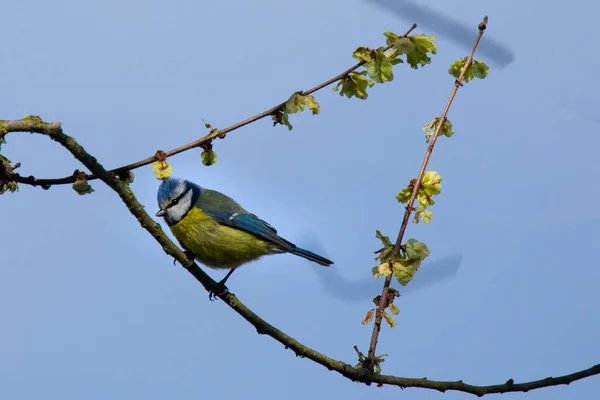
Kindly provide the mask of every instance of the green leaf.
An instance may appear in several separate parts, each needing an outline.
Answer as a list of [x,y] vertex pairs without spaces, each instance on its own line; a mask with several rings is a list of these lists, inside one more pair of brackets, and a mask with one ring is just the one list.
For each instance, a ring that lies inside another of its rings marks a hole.
[[[381,83],[393,80],[393,73],[392,68],[393,64],[390,58],[384,52],[383,46],[375,50],[364,47],[358,47],[353,54],[354,58],[365,63],[365,67],[368,75],[374,82]],[[392,55],[395,53],[386,53]]]
[[312,95],[307,95],[306,97],[305,95],[306,103],[306,104],[309,110],[311,110],[313,115],[319,114],[320,112],[320,104],[316,101]]
[[[429,143],[431,138],[434,134],[438,127],[440,119],[439,117],[436,117],[426,124],[424,126],[421,130],[425,131],[426,142]],[[452,124],[449,119],[445,119],[444,123],[440,130],[440,134],[441,134],[447,137],[451,137],[454,133],[452,128]]]
[[378,259],[383,262],[385,261],[389,261],[392,257],[393,253],[393,246],[389,246],[385,248],[384,248],[379,255],[375,258],[376,260]]
[[414,188],[409,187],[407,187],[403,189],[396,195],[396,199],[400,202],[403,203],[407,203],[410,199],[413,189]]
[[368,78],[364,76],[367,72],[365,71],[358,72],[354,71],[341,80],[333,87],[333,91],[337,91],[341,87],[339,94],[344,95],[349,98],[356,97],[360,99],[365,100],[368,96],[367,91],[367,87],[371,87],[374,86],[374,82]]
[[399,39],[393,43],[389,43],[389,45],[393,45],[396,50],[398,51],[399,55],[403,55],[413,53],[415,50],[415,45],[413,41],[410,37],[404,37]]
[[[483,62],[475,60],[474,59],[467,69],[463,77],[463,82],[468,82],[474,78],[483,79],[488,76],[489,72],[489,67]],[[449,69],[449,73],[453,76],[458,79],[465,64],[468,58],[461,58],[461,59],[453,63]]]
[[418,224],[422,219],[428,225],[431,221],[432,216],[432,212],[424,210],[426,209],[422,207],[416,207],[415,210],[415,214],[413,219],[412,222]]
[[288,130],[291,131],[293,127],[292,126],[289,121],[287,112],[282,110],[277,110],[272,116],[273,126],[280,124],[288,127]]
[[472,66],[474,71],[474,76],[479,79],[483,79],[487,77],[489,73],[489,67],[484,62],[476,61],[478,60],[473,60]]
[[427,194],[431,196],[440,194],[441,190],[441,186],[442,178],[436,171],[431,171],[431,170],[424,173],[421,183],[421,187]]
[[422,129],[425,133],[426,141],[426,143],[429,143],[431,138],[435,132],[435,131],[437,127],[437,123],[439,122],[439,117],[436,117],[424,125]]
[[388,236],[383,236],[379,230],[376,230],[376,238],[378,238],[380,240],[384,247],[392,246],[393,244],[390,240]]
[[419,65],[424,66],[432,62],[429,54],[436,54],[437,52],[438,46],[434,43],[435,39],[433,36],[427,36],[423,34],[416,34],[403,38],[390,32],[385,32],[386,42],[388,45],[392,45],[398,50],[399,54],[405,54],[407,63],[414,69],[418,69]]
[[410,259],[406,260],[402,259],[398,259],[393,265],[393,274],[394,276],[402,286],[406,286],[412,279],[415,273],[420,266],[421,261],[418,259]]
[[383,33],[386,38],[386,43],[388,46],[395,45],[401,38],[400,36],[392,32],[388,31],[387,31]]
[[400,310],[396,305],[392,303],[392,304],[389,305],[388,308],[392,314],[397,315],[399,314]]
[[371,60],[365,64],[365,67],[369,76],[373,81],[378,83],[382,83],[393,80],[393,73],[392,69],[393,65],[391,61],[383,52],[383,48],[379,48],[371,54]]
[[16,182],[8,181],[0,181],[0,195],[2,195],[8,191],[13,192],[18,191],[19,188],[17,183]]
[[373,279],[375,279],[379,278],[378,265],[377,267],[373,267],[372,270],[372,275]]
[[361,46],[356,49],[353,53],[352,57],[360,61],[367,62],[371,61],[372,59],[372,53],[375,51],[371,49],[363,46]]
[[387,312],[383,312],[383,316],[387,323],[389,324],[391,328],[393,328],[395,327],[397,323],[395,321]]
[[419,34],[417,35],[413,35],[409,37],[412,41],[414,48],[409,52],[407,52],[407,61],[411,66],[412,68],[417,69],[419,65],[424,66],[427,64],[431,63],[431,59],[427,53],[436,54],[438,46],[434,44],[435,37],[431,36],[427,36],[423,34]]
[[[342,86],[346,78],[346,77],[343,78],[337,81],[337,83],[332,87],[332,91],[337,92],[340,87],[341,86]],[[341,96],[341,93],[340,94]]]
[[298,112],[302,112],[305,108],[306,102],[305,96],[301,95],[300,92],[296,92],[288,99],[285,105],[285,111],[289,114],[293,114]]
[[421,207],[426,208],[431,206],[435,204],[435,202],[431,196],[421,188],[420,187],[417,196],[417,201]]
[[83,179],[77,178],[75,182],[74,182],[72,186],[75,191],[80,195],[90,194],[94,192],[93,188],[89,185],[86,179]]
[[417,260],[422,261],[430,255],[430,252],[426,244],[411,238],[412,239],[408,239],[404,246],[405,252],[409,260]]
[[375,371],[374,369],[375,374],[380,375],[381,373],[381,367],[378,362],[375,366]]
[[380,373],[381,375],[381,363],[385,362],[385,357],[389,356],[387,355],[389,354],[381,354],[376,356],[375,357],[376,362],[375,365],[375,370],[374,372],[379,375]]
[[397,49],[393,48],[384,52],[385,57],[389,58],[392,65],[396,65],[397,64],[405,62],[399,57],[401,54]]
[[[390,260],[392,256],[394,244],[391,241],[388,236],[384,236],[379,230],[376,230],[376,237],[380,240],[384,247],[374,253],[379,253],[379,255],[375,257],[375,260],[379,260],[383,263]],[[374,272],[374,279],[380,275],[376,276]],[[374,267],[377,268],[379,267]]]
[[461,59],[456,61],[450,66],[449,73],[450,74],[457,79],[458,79],[464,66],[466,60],[465,58],[461,58]]
[[391,262],[385,262],[372,269],[373,274],[373,278],[377,278],[380,276],[384,276],[384,277],[392,274],[392,269],[390,263]]
[[216,163],[217,161],[217,154],[212,149],[207,151],[206,150],[201,153],[201,160],[204,166],[210,166]]
[[[370,79],[358,73],[353,72],[350,76],[350,79],[352,83],[354,96],[364,100],[369,96],[366,91],[368,87],[374,86],[374,82]],[[351,97],[346,94],[347,97]]]
[[165,160],[163,161],[155,161],[152,165],[151,167],[154,173],[156,178],[160,180],[165,180],[171,176],[173,172],[173,169],[171,165]]
[[447,137],[451,137],[454,133],[452,126],[452,124],[450,120],[446,119],[440,131],[440,133]]

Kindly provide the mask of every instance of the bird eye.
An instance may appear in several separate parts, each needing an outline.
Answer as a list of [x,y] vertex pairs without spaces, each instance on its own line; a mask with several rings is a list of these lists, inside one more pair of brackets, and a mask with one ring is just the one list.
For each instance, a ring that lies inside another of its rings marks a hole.
[[179,199],[174,199],[171,203],[172,206],[174,206],[178,204],[179,203]]

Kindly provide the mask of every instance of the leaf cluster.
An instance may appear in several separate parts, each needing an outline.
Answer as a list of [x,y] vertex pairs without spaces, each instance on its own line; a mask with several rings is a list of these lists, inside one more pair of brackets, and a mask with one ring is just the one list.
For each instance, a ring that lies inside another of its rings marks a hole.
[[[482,79],[486,78],[489,73],[489,67],[484,62],[473,60],[472,61],[467,68],[463,77],[463,82],[468,82],[475,78]],[[462,58],[452,64],[448,72],[456,78],[459,78],[462,71],[465,65],[469,58]]]
[[320,104],[316,101],[312,95],[304,95],[300,90],[291,95],[283,107],[279,109],[274,113],[272,115],[273,126],[278,124],[287,126],[290,132],[293,128],[289,120],[289,114],[293,114],[301,112],[307,109],[312,111],[312,116],[320,113]]
[[372,86],[376,83],[390,82],[394,79],[393,66],[405,62],[416,70],[420,66],[425,66],[431,62],[430,54],[437,54],[437,46],[434,42],[434,37],[421,34],[403,37],[391,32],[385,32],[387,47],[382,46],[375,49],[362,46],[357,48],[353,53],[353,57],[363,63],[363,70],[351,72],[344,77],[333,87],[333,91],[339,91],[339,95],[344,95],[349,98],[354,97],[364,100],[368,97],[367,88]]
[[[441,194],[441,187],[442,177],[435,171],[426,171],[421,181],[417,194],[416,199],[419,205],[414,208],[415,213],[412,222],[417,224],[421,219],[427,224],[431,223],[432,213],[426,209],[435,204],[433,196]],[[397,200],[402,203],[408,203],[414,190],[415,180],[413,180],[395,196]]]

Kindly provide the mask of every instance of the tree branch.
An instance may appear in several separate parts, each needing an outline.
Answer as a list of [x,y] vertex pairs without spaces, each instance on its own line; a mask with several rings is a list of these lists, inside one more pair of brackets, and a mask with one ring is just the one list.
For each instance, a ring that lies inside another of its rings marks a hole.
[[[73,183],[77,179],[74,175],[53,179],[41,179],[30,176],[26,177],[18,174],[13,174],[13,181],[34,186],[40,186],[46,189],[53,185],[59,185]],[[238,129],[244,126],[271,115],[285,106],[287,100],[279,104],[254,116],[223,129],[218,131],[218,136],[223,137],[228,133]],[[366,63],[361,61],[345,71],[326,81],[312,88],[300,93],[302,95],[308,95],[316,92],[342,79]],[[207,135],[199,139],[164,153],[168,157],[201,146],[206,143],[212,141],[217,135],[212,132]],[[109,172],[120,174],[152,163],[157,161],[156,154],[143,160],[110,170]],[[407,37],[418,25],[414,24],[400,37]],[[88,181],[100,178],[95,173],[87,177]],[[386,51],[394,46],[390,45],[385,48]]]
[[[249,309],[233,294],[228,293],[218,296],[221,300],[256,328],[258,334],[266,334],[293,351],[297,356],[307,358],[353,381],[367,384],[392,385],[402,388],[413,387],[432,389],[444,392],[450,390],[463,392],[481,396],[494,393],[523,392],[546,387],[568,384],[600,373],[600,364],[584,370],[555,378],[551,377],[531,382],[515,383],[511,378],[504,384],[485,386],[470,385],[460,381],[435,381],[424,378],[408,378],[376,374],[368,366],[365,358],[355,346],[361,364],[365,366],[354,367],[342,361],[335,360],[304,345],[265,321]],[[165,253],[175,258],[185,268],[208,291],[218,291],[219,285],[195,263],[190,263],[183,251],[176,246],[164,233],[160,225],[153,220],[138,201],[128,184],[119,177],[120,173],[143,166],[155,161],[154,157],[129,165],[108,171],[73,138],[64,133],[60,123],[47,123],[36,117],[27,117],[17,121],[0,121],[1,133],[14,132],[26,132],[42,134],[61,144],[79,161],[93,173],[88,179],[100,179],[115,191],[141,225],[162,247]],[[407,206],[403,223],[396,245],[398,251],[422,176],[428,160],[455,93],[463,77],[466,68],[472,61],[472,52],[464,69],[457,81],[455,87],[430,145],[410,201]],[[0,177],[31,185],[42,185],[63,184],[75,182],[75,176],[58,179],[39,179],[22,177],[13,171],[20,165],[18,163],[13,166],[0,164]],[[264,112],[219,132],[221,134],[229,132],[273,113],[286,103],[283,103]],[[215,138],[214,132],[201,139],[171,151],[166,155],[172,155],[203,144]],[[359,63],[352,68],[304,93],[310,94],[342,78],[363,64]],[[482,24],[473,52],[486,25]],[[387,280],[383,295],[390,285]],[[404,36],[417,26],[413,26]]]
[[[465,63],[460,75],[455,81],[454,87],[448,100],[428,147],[417,178],[410,198],[406,207],[400,230],[393,251],[393,260],[398,259],[404,235],[409,222],[410,216],[413,210],[413,206],[419,190],[422,184],[422,179],[440,131],[444,125],[448,112],[459,87],[462,86],[462,81],[468,68],[472,64],[474,54],[487,25],[487,15],[479,25],[479,31],[470,54]],[[392,273],[385,278],[384,284],[377,309],[375,315],[375,319],[369,349],[368,357],[373,367],[378,362],[375,353],[382,322],[384,311],[388,304],[388,293],[393,275]]]
[[[295,339],[271,325],[249,309],[233,294],[227,293],[218,297],[231,308],[255,327],[258,333],[268,335],[294,352],[297,356],[309,359],[353,381],[368,384],[389,385],[403,388],[414,387],[438,390],[442,392],[453,390],[481,396],[488,394],[511,392],[525,392],[546,387],[568,384],[600,373],[600,364],[584,370],[563,376],[516,384],[512,379],[503,384],[487,386],[478,386],[467,384],[461,381],[436,381],[425,378],[408,378],[376,374],[368,368],[356,368],[345,362],[333,359],[304,345]],[[5,121],[6,132],[28,132],[42,134],[59,143],[101,180],[114,190],[141,225],[162,247],[165,253],[173,257],[182,265],[188,265],[189,261],[186,256],[164,233],[160,225],[147,214],[128,185],[117,177],[114,172],[108,171],[73,138],[63,133],[60,123],[46,123],[40,120]],[[186,270],[208,291],[218,291],[218,284],[193,262]]]

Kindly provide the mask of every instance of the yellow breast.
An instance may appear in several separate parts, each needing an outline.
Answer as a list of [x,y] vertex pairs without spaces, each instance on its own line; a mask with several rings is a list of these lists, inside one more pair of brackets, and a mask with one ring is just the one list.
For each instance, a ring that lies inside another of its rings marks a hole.
[[169,228],[183,247],[195,254],[197,260],[208,267],[217,268],[234,268],[272,252],[270,243],[262,240],[244,231],[221,225],[194,206],[181,221]]

